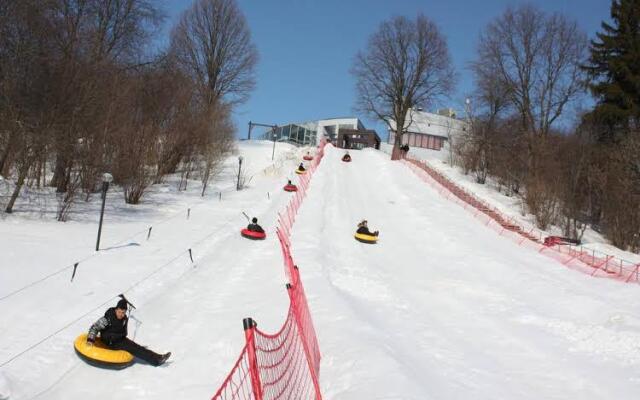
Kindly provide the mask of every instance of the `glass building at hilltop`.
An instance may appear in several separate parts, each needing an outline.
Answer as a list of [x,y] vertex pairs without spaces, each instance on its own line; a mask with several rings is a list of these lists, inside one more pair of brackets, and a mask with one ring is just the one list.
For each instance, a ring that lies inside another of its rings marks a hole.
[[265,132],[262,139],[267,140],[272,140],[288,142],[300,146],[312,146],[317,144],[317,131],[304,124],[289,124],[284,126],[278,127],[275,130],[271,129]]
[[291,143],[300,146],[313,146],[317,145],[323,136],[330,142],[335,143],[340,129],[365,130],[364,126],[358,118],[352,117],[344,117],[342,118],[335,118],[313,121],[302,123],[293,123],[267,131],[262,135],[261,139],[266,140],[273,140]]

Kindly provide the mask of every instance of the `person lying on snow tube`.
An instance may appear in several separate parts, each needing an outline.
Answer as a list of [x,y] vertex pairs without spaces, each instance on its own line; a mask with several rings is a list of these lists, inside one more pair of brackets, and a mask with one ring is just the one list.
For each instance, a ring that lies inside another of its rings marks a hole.
[[309,161],[313,160],[313,155],[312,157],[308,151],[305,156],[304,155],[303,159]]
[[306,170],[304,166],[303,163],[300,163],[299,167],[298,168],[295,172],[298,174],[303,174],[307,171]]
[[351,161],[351,157],[349,153],[347,152],[349,151],[347,151],[342,158],[342,161],[346,162],[350,162]]
[[293,192],[297,191],[297,186],[293,184],[292,183],[289,179],[287,185],[284,186],[284,190],[288,192]]
[[256,223],[258,222],[256,217],[252,217],[252,223],[249,224],[245,230],[244,228],[241,232],[242,236],[251,239],[262,239],[266,238],[266,234],[262,227]]
[[[115,307],[111,307],[106,311],[104,316],[97,320],[91,327],[87,335],[86,344],[87,354],[92,346],[97,346],[96,342],[99,333],[100,342],[105,345],[109,350],[122,350],[155,366],[159,366],[165,363],[172,353],[158,354],[142,346],[127,338],[128,329],[127,328],[128,322],[127,311],[128,305],[126,299],[120,299]],[[81,354],[93,361],[101,361],[93,359],[86,354]]]
[[355,235],[356,240],[366,243],[375,243],[378,239],[379,232],[377,231],[373,232],[373,233],[369,231],[368,227],[368,223],[365,219],[358,224],[358,228]]

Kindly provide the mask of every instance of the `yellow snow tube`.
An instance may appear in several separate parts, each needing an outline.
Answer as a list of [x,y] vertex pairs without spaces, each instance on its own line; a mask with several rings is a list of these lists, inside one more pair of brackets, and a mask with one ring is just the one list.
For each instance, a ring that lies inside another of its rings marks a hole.
[[306,170],[304,171],[302,171],[298,169],[296,169],[295,172],[297,174],[305,174]]
[[87,362],[92,365],[102,367],[117,369],[122,369],[132,364],[135,358],[130,353],[123,350],[115,350],[109,349],[98,337],[92,346],[87,345],[87,333],[83,333],[74,341],[74,347],[77,354]]
[[355,235],[355,239],[361,242],[366,243],[372,244],[377,242],[378,238],[378,236],[356,233]]

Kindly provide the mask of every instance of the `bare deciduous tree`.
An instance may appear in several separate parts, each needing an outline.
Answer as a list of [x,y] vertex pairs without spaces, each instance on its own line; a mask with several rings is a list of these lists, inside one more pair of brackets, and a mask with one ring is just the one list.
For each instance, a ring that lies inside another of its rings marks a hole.
[[58,128],[54,131],[56,160],[51,186],[56,186],[58,192],[65,192],[77,156],[72,152],[79,138],[87,139],[93,129],[87,130],[86,121],[82,121],[102,106],[99,102],[104,99],[95,95],[107,82],[104,78],[109,69],[119,69],[145,62],[145,49],[151,36],[162,20],[162,15],[151,0],[60,0],[46,3],[50,8],[51,38],[55,45],[49,59],[55,71],[55,79],[52,79],[53,95],[51,105],[56,111],[55,118],[59,121]]
[[511,103],[518,113],[522,132],[528,136],[528,166],[531,173],[535,173],[537,165],[537,145],[544,147],[544,142],[552,126],[561,116],[569,103],[584,91],[583,74],[580,67],[586,58],[587,40],[585,33],[579,29],[576,23],[559,14],[548,15],[530,5],[524,5],[514,9],[508,8],[504,14],[489,24],[481,34],[477,60],[474,64],[476,69],[488,72],[484,77],[492,82],[499,81],[507,88],[507,93]]
[[49,82],[52,68],[45,62],[51,46],[47,34],[48,22],[45,12],[34,1],[12,2],[0,5],[3,12],[0,20],[0,88],[0,129],[3,133],[5,145],[0,156],[0,172],[8,173],[11,169],[8,160],[14,165],[16,176],[14,191],[4,212],[11,213],[16,200],[25,182],[27,175],[44,150],[46,136],[51,128],[50,111],[45,100],[49,92]]
[[228,108],[220,106],[212,110],[211,116],[207,121],[213,121],[213,123],[207,123],[203,137],[203,141],[200,147],[203,151],[203,158],[200,164],[200,176],[202,184],[202,189],[201,196],[204,196],[206,190],[210,180],[220,171],[224,158],[231,150],[233,146],[233,136],[234,128]]
[[208,104],[221,103],[237,104],[246,101],[250,92],[255,86],[254,70],[258,59],[258,53],[251,40],[250,32],[243,15],[237,6],[235,0],[196,0],[190,9],[184,12],[171,34],[171,51],[183,68],[199,82],[203,97]]
[[[202,171],[206,176],[204,184],[215,174],[221,158],[231,150],[233,126],[215,130],[211,127],[230,121],[232,94],[217,102],[202,95],[207,91],[192,71],[177,63],[171,52],[150,52],[151,39],[163,17],[153,0],[23,0],[19,1],[0,1],[0,171],[7,179],[13,192],[5,212],[11,212],[24,186],[45,184],[47,170],[54,172],[50,184],[55,186],[59,202],[58,219],[64,221],[82,189],[87,201],[96,190],[98,177],[105,171],[113,172],[115,183],[123,186],[126,202],[137,203],[152,181],[161,181],[165,174],[175,171],[178,164],[188,165],[187,172]],[[235,93],[243,83],[242,70],[236,69],[245,49],[229,43],[235,32],[248,32],[245,26],[230,18],[239,14],[234,2],[210,2],[219,6],[209,17],[224,25],[224,35],[216,36],[219,46],[209,60],[222,60],[216,86],[226,94]],[[243,58],[255,62],[255,55]]]
[[401,154],[402,137],[410,123],[410,116],[408,112],[411,108],[418,105],[425,106],[435,101],[438,97],[448,94],[454,83],[454,76],[446,41],[434,23],[422,15],[418,15],[415,21],[402,17],[396,17],[382,23],[376,32],[371,36],[366,50],[357,54],[351,71],[357,81],[357,104],[358,108],[375,118],[385,122],[392,130],[396,131],[392,159],[399,159]]
[[480,63],[471,63],[471,69],[474,75],[476,88],[473,96],[467,100],[466,108],[469,128],[463,136],[460,145],[466,148],[466,154],[473,158],[472,167],[476,175],[476,182],[484,184],[489,171],[492,157],[497,150],[496,133],[500,128],[501,119],[510,108],[508,97],[509,88],[505,84],[491,68],[493,66]]

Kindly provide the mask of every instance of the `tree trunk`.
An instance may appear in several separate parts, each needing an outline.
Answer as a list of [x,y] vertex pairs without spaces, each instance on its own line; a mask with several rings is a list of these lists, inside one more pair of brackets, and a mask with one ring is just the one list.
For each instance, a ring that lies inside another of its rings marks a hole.
[[0,157],[0,175],[8,175],[9,163],[8,164],[9,156],[10,156],[13,145],[13,141],[14,135],[10,134],[8,142],[6,147],[3,153]]
[[17,183],[9,202],[5,210],[6,213],[12,213],[12,209],[24,183],[28,169],[29,168],[25,168],[21,171],[20,171]]
[[391,160],[398,160],[402,159],[402,151],[400,148],[402,145],[402,134],[395,133],[394,143],[391,156]]
[[174,151],[168,159],[165,165],[165,169],[164,172],[167,173],[175,173],[179,164],[182,159],[182,153],[179,151]]
[[49,186],[56,187],[56,193],[61,193],[66,192],[67,182],[67,170],[68,160],[62,154],[58,153],[56,156],[56,158],[53,176]]

